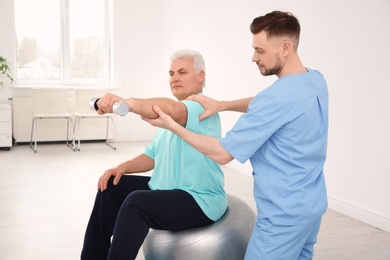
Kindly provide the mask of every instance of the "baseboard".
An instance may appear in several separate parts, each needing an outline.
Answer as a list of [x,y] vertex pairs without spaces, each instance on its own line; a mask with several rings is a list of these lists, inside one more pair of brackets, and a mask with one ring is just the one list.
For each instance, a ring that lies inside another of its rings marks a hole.
[[363,222],[368,224],[372,226],[390,233],[390,219],[387,218],[368,211],[355,206],[332,197],[328,196],[328,200],[329,208],[343,214]]

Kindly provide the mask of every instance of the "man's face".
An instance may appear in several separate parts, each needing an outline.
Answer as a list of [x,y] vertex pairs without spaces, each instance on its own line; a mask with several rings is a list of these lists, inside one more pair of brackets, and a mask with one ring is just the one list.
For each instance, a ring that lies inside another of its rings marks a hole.
[[268,39],[266,32],[262,31],[260,33],[253,35],[253,43],[252,45],[254,49],[254,53],[252,59],[253,62],[255,62],[263,76],[276,75],[278,76],[282,70],[285,60],[282,55],[282,40],[279,38],[274,38]]
[[201,92],[205,74],[203,71],[197,74],[195,73],[193,65],[193,58],[183,58],[172,61],[171,66],[169,71],[170,77],[169,81],[172,93],[178,100],[184,100],[189,96],[193,94],[197,94]]

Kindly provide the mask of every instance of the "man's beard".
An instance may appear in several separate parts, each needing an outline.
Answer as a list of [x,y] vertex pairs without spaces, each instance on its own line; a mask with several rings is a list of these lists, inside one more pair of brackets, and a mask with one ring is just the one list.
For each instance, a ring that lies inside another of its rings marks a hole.
[[264,67],[265,70],[264,73],[260,73],[264,76],[277,75],[281,72],[281,71],[283,67],[281,59],[279,55],[277,54],[276,53],[275,60],[276,58],[275,65],[273,67],[268,69]]

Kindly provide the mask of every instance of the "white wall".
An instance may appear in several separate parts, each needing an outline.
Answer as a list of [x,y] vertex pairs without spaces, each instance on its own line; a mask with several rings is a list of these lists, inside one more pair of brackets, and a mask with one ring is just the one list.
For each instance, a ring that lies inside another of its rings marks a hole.
[[[168,81],[168,69],[164,68],[164,62],[167,58],[164,52],[164,2],[151,0],[141,1],[115,0],[114,13],[114,69],[115,73],[114,77],[116,90],[116,94],[125,97],[137,97],[141,98],[161,96],[165,96],[172,97],[169,92],[164,91],[169,88]],[[117,140],[150,140],[153,136],[156,130],[137,116],[133,114],[130,114],[123,118],[116,117],[117,121],[117,128],[116,134]]]
[[[390,165],[387,161],[390,154],[390,106],[388,100],[390,90],[387,78],[390,56],[387,45],[390,41],[390,4],[389,0],[322,1],[299,0],[295,1],[283,0],[266,1],[256,0],[230,1],[222,0],[189,0],[141,1],[115,0],[115,79],[119,94],[126,96],[146,97],[155,96],[170,96],[167,82],[168,76],[169,54],[179,48],[193,48],[199,50],[206,58],[207,78],[206,94],[219,99],[230,99],[251,96],[275,81],[274,77],[263,78],[251,61],[252,52],[249,25],[253,18],[276,9],[290,11],[300,19],[302,30],[299,52],[305,65],[322,71],[328,82],[330,97],[330,125],[328,159],[325,167],[330,207],[390,232]],[[144,139],[151,137],[155,130],[134,116],[118,119],[118,137],[122,140]],[[0,42],[0,55],[13,56],[12,29],[8,23],[0,23],[2,38]],[[12,0],[0,0],[0,17],[12,17]],[[224,131],[230,129],[238,117],[237,113],[222,113]],[[28,95],[28,91],[2,91],[1,96]],[[233,162],[232,166],[249,173],[249,166]]]

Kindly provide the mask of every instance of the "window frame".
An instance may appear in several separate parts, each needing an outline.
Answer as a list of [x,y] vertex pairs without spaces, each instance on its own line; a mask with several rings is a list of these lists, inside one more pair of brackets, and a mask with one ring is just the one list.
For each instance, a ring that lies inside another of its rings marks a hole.
[[[108,89],[113,88],[112,80],[113,70],[112,54],[113,30],[112,28],[113,24],[112,20],[113,16],[112,14],[113,10],[113,0],[104,0],[104,25],[103,48],[103,73],[102,78],[95,79],[91,78],[84,79],[80,78],[74,79],[70,78],[70,42],[69,3],[70,0],[58,0],[60,3],[59,17],[60,21],[60,39],[59,54],[60,66],[59,70],[60,76],[58,81],[36,80],[23,80],[19,83],[18,76],[18,66],[16,65],[14,70],[15,82],[14,87],[19,88],[33,88],[37,86],[47,88],[97,88]],[[17,62],[18,52],[18,47],[16,26],[14,30],[15,38],[15,57]],[[15,24],[16,22],[16,14],[15,16]]]

